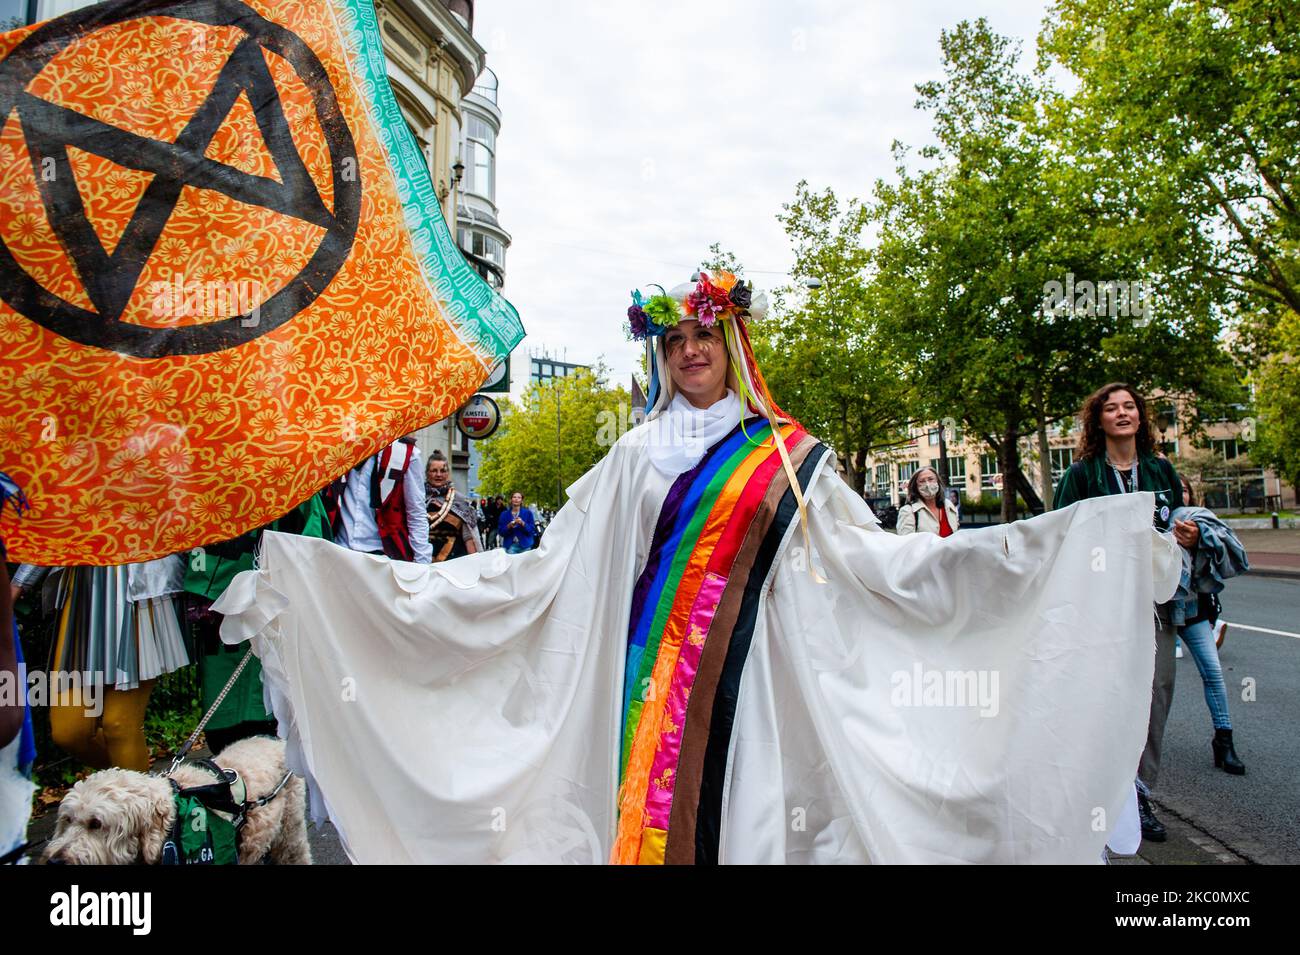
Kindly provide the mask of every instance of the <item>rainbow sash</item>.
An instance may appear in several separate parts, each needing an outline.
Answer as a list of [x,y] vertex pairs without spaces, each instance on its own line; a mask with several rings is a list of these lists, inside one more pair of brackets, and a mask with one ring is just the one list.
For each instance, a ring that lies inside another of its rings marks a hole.
[[[645,568],[636,583],[630,617],[624,695],[618,829],[610,861],[621,864],[717,862],[723,783],[740,677],[750,645],[764,585],[797,505],[768,424],[754,418],[712,447],[695,467],[678,477],[663,503]],[[802,490],[827,449],[796,426],[786,425],[781,428]]]

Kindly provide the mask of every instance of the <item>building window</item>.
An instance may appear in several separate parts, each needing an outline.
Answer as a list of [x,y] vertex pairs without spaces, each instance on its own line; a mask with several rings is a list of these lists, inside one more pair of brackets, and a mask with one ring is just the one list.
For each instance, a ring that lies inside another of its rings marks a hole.
[[466,254],[480,261],[472,263],[480,275],[494,288],[501,288],[503,281],[502,274],[505,268],[505,245],[496,238],[462,227],[457,227],[457,245]]
[[889,464],[880,464],[875,466],[875,495],[879,497],[888,497],[891,493],[892,485]]
[[504,248],[501,242],[494,238],[480,233],[474,233],[474,253],[504,268]]
[[905,484],[919,468],[919,462],[915,461],[909,461],[898,463],[898,480],[900,485]]
[[981,457],[981,476],[980,487],[982,493],[998,496],[1001,492],[1000,487],[1001,470],[996,455],[991,453],[983,453]]
[[1053,486],[1055,487],[1072,464],[1074,459],[1074,449],[1069,447],[1050,449],[1050,454]]
[[940,433],[938,429],[928,431],[928,442],[930,446],[938,446],[940,442]]
[[[966,474],[966,461],[964,457],[958,456],[951,456],[947,457],[948,465],[948,478],[946,483],[950,486],[964,485]],[[939,458],[929,459],[926,465],[940,475]]]
[[466,191],[494,201],[494,163],[495,133],[491,126],[480,118],[471,115],[467,118],[466,137],[464,150],[465,174],[464,187]]
[[491,125],[479,117],[470,114],[468,118],[466,130],[468,138],[483,143],[491,150],[495,151],[495,132]]
[[1226,460],[1231,460],[1237,457],[1248,453],[1248,447],[1245,443],[1235,437],[1223,439],[1211,439],[1210,445],[1213,452]]

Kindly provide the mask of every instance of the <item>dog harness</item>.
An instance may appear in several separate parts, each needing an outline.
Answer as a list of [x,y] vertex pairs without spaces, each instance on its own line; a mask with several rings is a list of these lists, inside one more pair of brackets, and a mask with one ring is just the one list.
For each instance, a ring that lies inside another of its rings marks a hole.
[[238,863],[239,835],[245,821],[248,807],[246,785],[236,771],[222,769],[209,759],[195,761],[214,774],[217,780],[210,784],[183,789],[170,777],[176,811],[171,831],[163,846],[161,865],[233,865]]
[[249,801],[245,782],[234,769],[222,769],[209,758],[192,760],[213,774],[216,780],[210,784],[182,789],[169,774],[167,778],[172,787],[176,812],[172,827],[163,846],[161,865],[238,865],[239,837],[249,812],[268,804],[278,795],[292,777],[292,772],[286,772],[277,785],[265,796]]

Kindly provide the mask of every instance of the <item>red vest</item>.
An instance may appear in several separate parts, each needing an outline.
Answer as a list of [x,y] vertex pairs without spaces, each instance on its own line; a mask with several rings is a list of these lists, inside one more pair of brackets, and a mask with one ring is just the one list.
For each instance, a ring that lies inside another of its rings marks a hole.
[[[374,510],[382,547],[386,555],[395,560],[413,561],[414,557],[411,545],[405,507],[404,480],[415,454],[414,442],[400,439],[379,452],[373,459],[375,463],[370,482],[370,505]],[[324,493],[325,503],[334,535],[337,539],[342,528],[341,501],[351,471],[329,484]]]

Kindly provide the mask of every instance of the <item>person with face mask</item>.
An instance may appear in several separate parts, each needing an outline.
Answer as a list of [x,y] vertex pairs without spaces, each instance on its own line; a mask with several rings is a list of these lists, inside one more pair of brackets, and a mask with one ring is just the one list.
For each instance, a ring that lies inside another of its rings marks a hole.
[[895,533],[902,535],[924,532],[946,537],[954,533],[958,527],[959,517],[956,506],[949,500],[941,479],[935,469],[924,466],[911,476],[907,486],[908,503],[899,510]]

